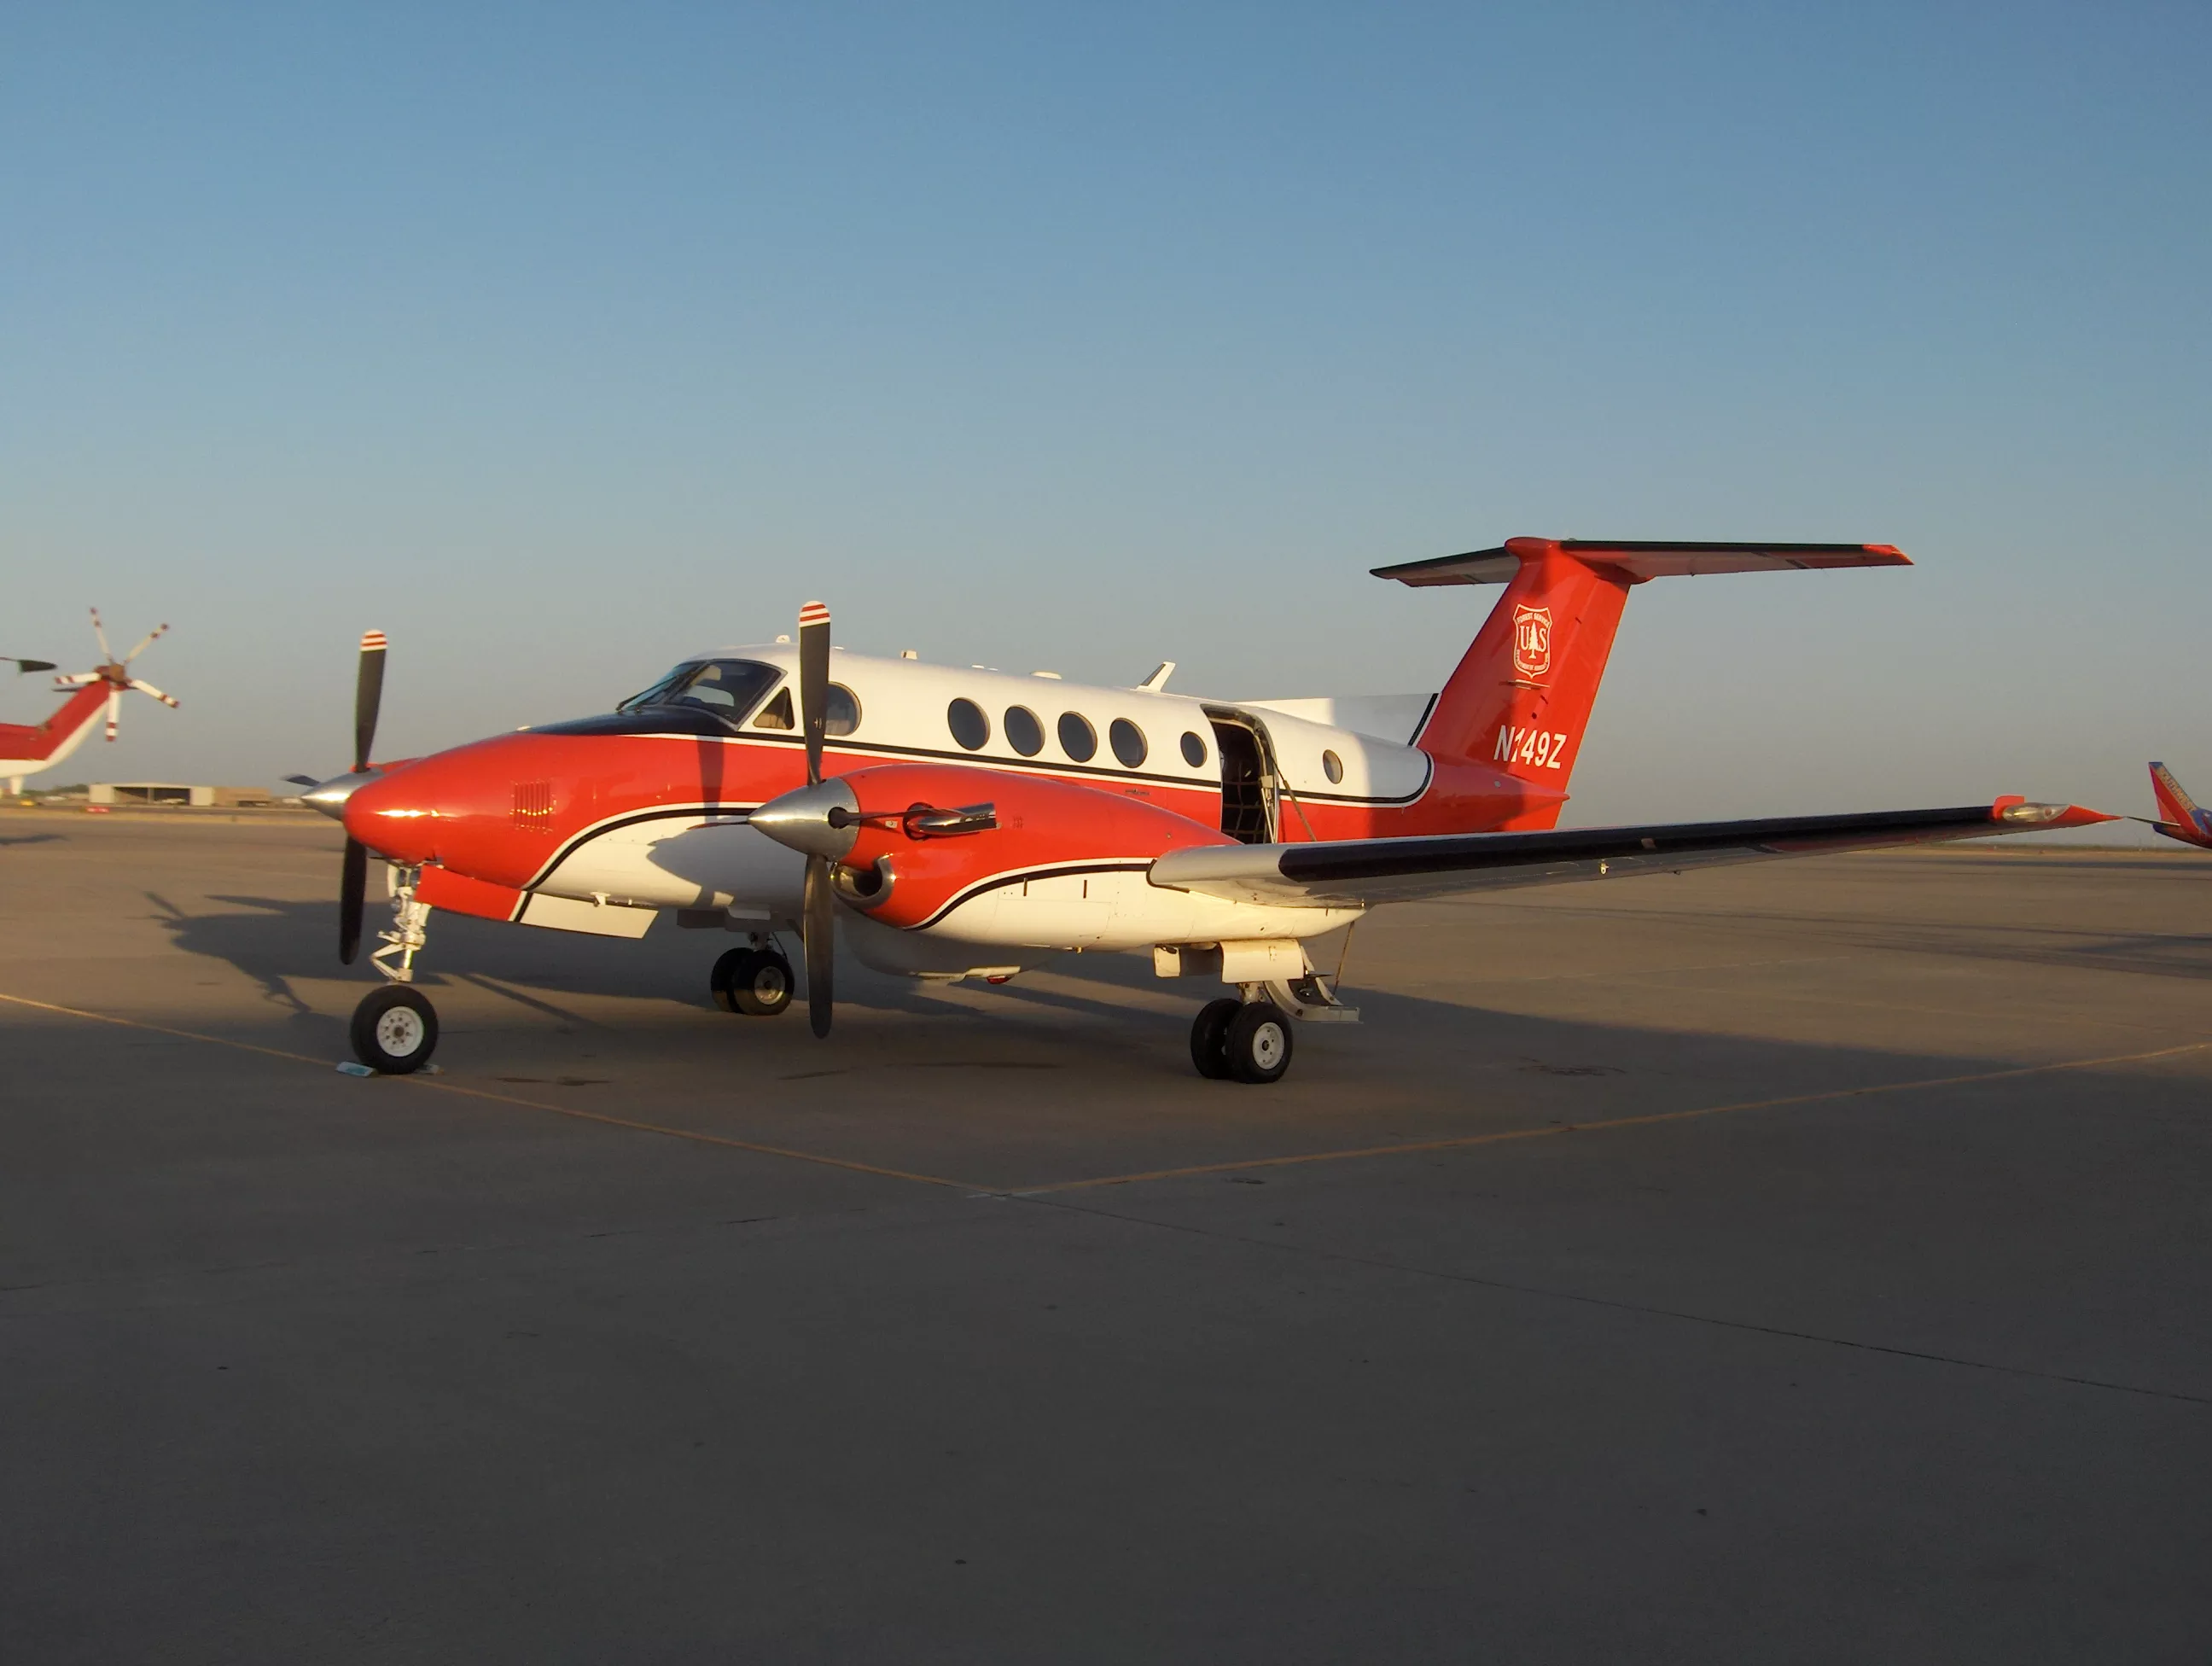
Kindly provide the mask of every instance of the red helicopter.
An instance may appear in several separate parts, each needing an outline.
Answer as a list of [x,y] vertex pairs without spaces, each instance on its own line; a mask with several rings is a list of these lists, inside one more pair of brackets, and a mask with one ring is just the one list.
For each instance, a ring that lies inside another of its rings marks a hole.
[[[104,711],[106,739],[112,742],[118,733],[122,694],[137,690],[173,708],[179,701],[132,675],[131,666],[149,646],[169,629],[166,623],[149,633],[128,654],[117,660],[109,646],[97,608],[89,610],[102,660],[94,670],[56,678],[55,688],[74,690],[42,724],[35,726],[0,724],[0,777],[5,777],[10,795],[21,794],[26,776],[52,768],[70,757],[88,735]],[[52,661],[2,656],[18,666],[18,674],[56,669]]]
[[1522,539],[1462,555],[1374,569],[1413,587],[1504,584],[1504,592],[1439,693],[1395,700],[1214,701],[1167,692],[1171,662],[1132,689],[854,654],[831,646],[829,610],[810,602],[791,639],[692,656],[611,713],[502,734],[412,761],[370,762],[387,644],[375,631],[362,641],[354,769],[303,795],[345,824],[340,958],[356,956],[370,854],[388,861],[396,920],[371,958],[391,982],[360,1003],[351,1031],[362,1062],[395,1073],[420,1068],[437,1044],[436,1012],[410,979],[434,908],[533,926],[635,939],[662,915],[744,938],[715,961],[709,986],[726,1011],[767,1017],[787,1008],[795,983],[781,939],[801,942],[813,1031],[830,1031],[836,938],[873,968],[923,978],[1004,980],[1065,952],[1150,949],[1160,976],[1209,978],[1235,989],[1197,1012],[1190,1047],[1200,1074],[1267,1084],[1289,1067],[1297,1023],[1356,1020],[1304,945],[1382,903],[1455,893],[2084,825],[2112,818],[2093,810],[2008,799],[1954,808],[1562,830],[1556,824],[1624,604],[1634,586],[1661,576],[1911,564],[1891,545]]

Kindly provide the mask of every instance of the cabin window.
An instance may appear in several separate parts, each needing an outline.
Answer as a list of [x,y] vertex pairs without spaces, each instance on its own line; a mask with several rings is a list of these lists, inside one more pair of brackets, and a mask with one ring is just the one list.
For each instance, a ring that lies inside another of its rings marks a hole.
[[832,683],[828,686],[825,709],[824,733],[829,737],[842,737],[854,733],[860,726],[861,719],[860,702],[852,690],[846,686]]
[[990,738],[990,726],[987,715],[976,703],[965,698],[957,698],[951,702],[947,712],[948,727],[954,739],[963,748],[972,751],[982,748]]
[[789,731],[796,727],[792,696],[789,688],[778,690],[775,696],[764,705],[753,721],[755,727],[769,730]]
[[1063,751],[1074,762],[1084,763],[1091,758],[1097,751],[1097,734],[1090,722],[1079,714],[1069,711],[1060,717],[1057,727],[1058,737]]
[[733,722],[740,721],[784,675],[775,666],[733,659],[684,662],[646,690],[622,702],[616,709],[627,712],[655,706],[690,706],[703,708]]
[[1194,769],[1203,767],[1207,761],[1208,752],[1204,740],[1194,732],[1186,732],[1181,739],[1181,751],[1188,764]]
[[1145,763],[1148,752],[1148,745],[1142,733],[1136,725],[1126,719],[1115,719],[1109,727],[1109,745],[1115,757],[1126,768],[1134,769]]
[[1322,752],[1322,765],[1328,780],[1333,784],[1340,783],[1343,778],[1344,772],[1341,760],[1337,753],[1332,750]]
[[1014,705],[1003,714],[1002,730],[1007,741],[1020,756],[1034,757],[1042,751],[1044,742],[1043,730],[1036,715],[1026,708]]

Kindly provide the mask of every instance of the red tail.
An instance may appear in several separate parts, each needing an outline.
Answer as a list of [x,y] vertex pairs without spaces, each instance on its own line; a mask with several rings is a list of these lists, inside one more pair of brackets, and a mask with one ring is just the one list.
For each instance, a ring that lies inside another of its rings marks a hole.
[[2172,773],[2162,763],[2154,762],[2149,764],[2154,794],[2163,821],[2153,824],[2154,830],[2181,841],[2212,848],[2212,819],[2199,809]]
[[1416,587],[1503,582],[1507,587],[1437,700],[1416,743],[1433,756],[1474,760],[1520,780],[1564,793],[1579,750],[1630,587],[1654,577],[1794,569],[1911,564],[1893,546],[1852,544],[1752,544],[1560,540],[1521,538],[1492,550],[1374,570]]

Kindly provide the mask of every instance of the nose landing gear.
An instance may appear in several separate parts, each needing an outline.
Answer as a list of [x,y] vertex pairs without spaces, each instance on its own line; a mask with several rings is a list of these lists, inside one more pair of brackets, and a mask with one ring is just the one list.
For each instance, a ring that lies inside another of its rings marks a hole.
[[412,986],[414,956],[427,945],[427,923],[432,909],[415,897],[421,868],[394,866],[388,870],[395,918],[393,927],[379,934],[383,945],[372,952],[371,961],[389,982],[358,1003],[350,1022],[350,1037],[358,1061],[380,1073],[409,1074],[428,1065],[438,1041],[439,1025],[433,1004]]

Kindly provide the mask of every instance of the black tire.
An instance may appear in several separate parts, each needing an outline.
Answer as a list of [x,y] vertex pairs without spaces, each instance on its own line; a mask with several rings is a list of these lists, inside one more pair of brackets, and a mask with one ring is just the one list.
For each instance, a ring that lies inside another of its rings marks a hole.
[[1230,1026],[1243,1007],[1238,1000],[1224,998],[1209,1003],[1200,1010],[1194,1021],[1190,1039],[1192,1060],[1200,1074],[1210,1079],[1227,1079],[1232,1075],[1226,1046]]
[[1271,1002],[1261,1001],[1243,1005],[1228,1026],[1225,1049],[1230,1070],[1238,1080],[1261,1085],[1279,1080],[1289,1066],[1294,1046],[1291,1018]]
[[794,985],[792,965],[781,952],[745,948],[726,952],[714,965],[711,978],[715,1000],[726,1012],[749,1016],[775,1016],[785,1011],[791,1003]]
[[434,1007],[428,999],[410,986],[392,984],[373,992],[356,1006],[350,1023],[350,1039],[358,1061],[382,1074],[411,1074],[429,1062],[439,1038],[439,1024]]
[[793,967],[784,955],[774,951],[760,951],[732,975],[729,989],[735,1011],[748,1016],[777,1016],[790,1006],[795,986]]

